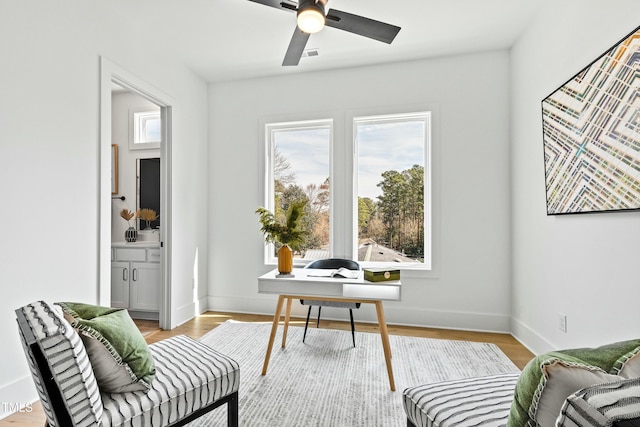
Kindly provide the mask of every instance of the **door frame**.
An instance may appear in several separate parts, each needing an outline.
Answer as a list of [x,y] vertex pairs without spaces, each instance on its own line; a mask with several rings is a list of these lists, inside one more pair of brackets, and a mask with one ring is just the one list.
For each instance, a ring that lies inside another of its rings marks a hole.
[[162,290],[160,298],[159,326],[164,329],[171,329],[172,310],[171,297],[171,250],[172,246],[171,209],[171,175],[172,111],[173,99],[158,89],[104,57],[100,57],[100,119],[98,215],[98,275],[97,298],[98,304],[106,306],[111,305],[111,180],[111,151],[112,137],[111,133],[112,113],[112,84],[115,83],[145,98],[159,106],[161,111],[161,135],[160,154],[161,158],[160,183],[161,198],[160,213],[162,219],[161,234],[161,264]]

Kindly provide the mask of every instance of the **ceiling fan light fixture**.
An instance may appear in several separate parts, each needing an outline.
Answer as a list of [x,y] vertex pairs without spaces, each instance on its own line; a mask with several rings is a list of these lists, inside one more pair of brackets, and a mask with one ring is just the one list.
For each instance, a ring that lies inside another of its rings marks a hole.
[[325,26],[325,17],[323,4],[320,2],[316,3],[314,2],[300,8],[297,13],[297,24],[301,31],[311,34],[318,32]]

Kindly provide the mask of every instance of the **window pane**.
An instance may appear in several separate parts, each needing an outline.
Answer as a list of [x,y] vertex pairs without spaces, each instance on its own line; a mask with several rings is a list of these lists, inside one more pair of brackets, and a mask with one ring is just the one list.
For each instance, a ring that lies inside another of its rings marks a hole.
[[294,258],[303,258],[313,259],[329,257],[330,246],[329,219],[330,215],[329,196],[330,155],[331,129],[330,124],[320,125],[311,125],[307,123],[300,123],[300,125],[274,128],[271,133],[272,145],[273,197],[274,214],[283,221],[287,209],[292,201],[302,199],[308,201],[303,225],[308,232],[307,240],[299,253],[294,253]]
[[143,122],[143,142],[159,142],[161,137],[160,136],[160,120],[159,116],[157,117],[147,117]]
[[358,211],[358,260],[364,262],[386,262],[423,263],[425,254],[425,213],[424,209],[426,121],[426,116],[402,117],[363,118],[354,120],[356,136],[358,173],[357,179]]
[[139,144],[160,142],[161,138],[161,123],[160,112],[150,112],[134,113],[134,144]]

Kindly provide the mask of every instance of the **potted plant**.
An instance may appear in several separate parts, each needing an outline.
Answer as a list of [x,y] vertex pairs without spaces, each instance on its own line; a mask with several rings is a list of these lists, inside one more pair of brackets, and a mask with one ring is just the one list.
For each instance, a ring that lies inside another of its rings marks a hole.
[[264,235],[267,243],[277,243],[282,245],[278,251],[278,270],[281,275],[291,274],[293,266],[293,254],[292,250],[300,250],[300,246],[305,242],[307,235],[307,231],[301,228],[307,202],[306,200],[297,200],[290,203],[285,215],[284,221],[279,221],[273,213],[263,207],[258,208],[255,212],[259,215],[259,219],[261,226],[261,231]]
[[139,211],[135,213],[127,209],[122,209],[120,212],[120,216],[128,222],[129,228],[125,232],[125,241],[130,243],[137,241],[138,233],[135,227],[131,224],[130,220],[136,220],[139,214]]
[[141,219],[145,221],[146,225],[145,229],[143,230],[151,230],[151,222],[157,220],[158,216],[155,210],[146,208],[144,208],[140,210],[138,215]]

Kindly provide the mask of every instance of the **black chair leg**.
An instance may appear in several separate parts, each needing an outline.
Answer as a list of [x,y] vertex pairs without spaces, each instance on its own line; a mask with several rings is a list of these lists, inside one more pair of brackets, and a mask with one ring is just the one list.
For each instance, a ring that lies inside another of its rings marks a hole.
[[352,338],[353,342],[353,346],[356,347],[355,340],[355,327],[352,309],[349,309],[351,325]]
[[303,343],[305,342],[308,325],[310,317],[312,306],[309,306],[308,312],[306,320],[304,332],[303,339]]
[[235,392],[228,401],[227,406],[227,423],[228,427],[238,427],[238,418],[239,412],[238,403],[238,392]]
[[321,312],[321,306],[318,306],[318,311],[317,324],[316,326],[318,329],[319,325],[320,318]]

